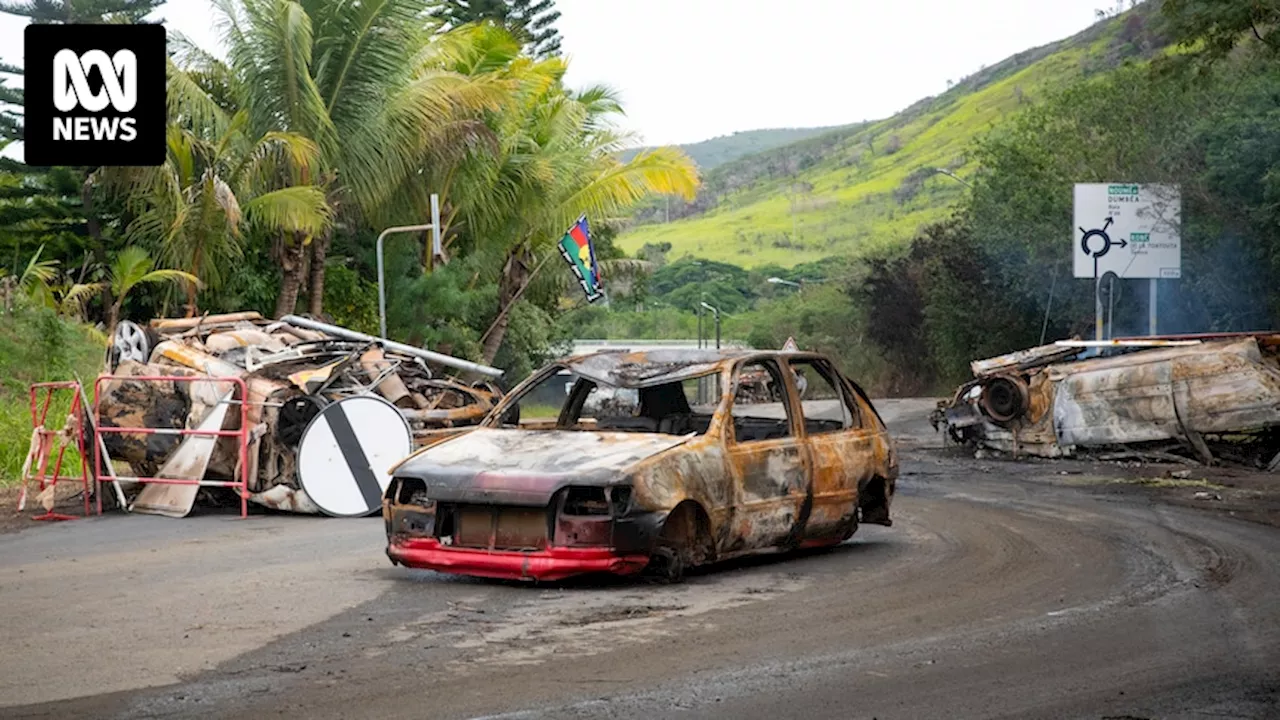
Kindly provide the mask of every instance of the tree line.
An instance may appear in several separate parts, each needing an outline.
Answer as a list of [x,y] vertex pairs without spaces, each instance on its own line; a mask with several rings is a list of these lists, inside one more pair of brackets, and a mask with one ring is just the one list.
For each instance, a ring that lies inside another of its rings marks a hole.
[[[799,291],[784,285],[761,291],[770,272],[733,274],[706,260],[681,259],[648,284],[642,309],[589,318],[593,327],[616,337],[646,333],[696,333],[693,309],[702,296],[727,309],[726,335],[762,347],[778,347],[793,334],[803,347],[830,352],[852,374],[880,394],[944,393],[970,376],[970,361],[1062,339],[1094,335],[1094,284],[1072,278],[1073,184],[1096,182],[1170,183],[1182,189],[1182,279],[1161,281],[1158,315],[1161,333],[1269,330],[1280,320],[1280,35],[1280,5],[1249,0],[1167,0],[1124,16],[1119,32],[1157,39],[1163,47],[1152,61],[1136,59],[1104,72],[1092,72],[996,125],[970,149],[965,180],[972,186],[946,221],[925,226],[907,246],[858,258],[835,258],[784,277],[827,280]],[[1148,309],[1146,280],[1125,280],[1115,303],[1113,336],[1146,334]],[[648,247],[640,253],[660,256],[662,248]]]
[[[550,0],[331,2],[324,0],[217,0],[226,52],[223,58],[169,33],[167,161],[160,167],[32,168],[7,159],[0,166],[0,250],[10,297],[112,325],[121,314],[133,317],[255,309],[278,316],[298,310],[369,330],[374,291],[373,241],[382,227],[425,222],[432,193],[440,195],[444,257],[433,257],[425,237],[399,243],[391,262],[390,329],[398,339],[443,344],[443,350],[512,366],[529,364],[547,349],[548,337],[507,339],[509,327],[526,316],[550,316],[562,301],[541,270],[559,237],[581,213],[605,224],[631,203],[653,191],[692,197],[699,181],[695,165],[677,149],[657,147],[621,162],[617,153],[633,142],[612,123],[623,108],[610,87],[569,88]],[[5,2],[0,10],[28,16],[34,22],[115,22],[144,20],[161,4],[153,0]],[[0,84],[0,144],[21,140],[20,89]]]
[[[1131,63],[1100,76],[1083,79],[994,129],[976,145],[972,190],[948,221],[925,228],[903,253],[870,259],[863,277],[847,286],[848,299],[865,308],[868,334],[884,362],[886,386],[903,394],[940,388],[967,378],[969,361],[1072,336],[1094,336],[1094,285],[1072,277],[1070,247],[1074,182],[1132,182],[1177,184],[1182,189],[1182,279],[1161,282],[1158,310],[1161,333],[1273,330],[1280,313],[1280,50],[1272,33],[1280,20],[1280,5],[1242,0],[1165,0],[1159,12],[1145,15],[1171,43],[1167,53],[1149,63]],[[1147,281],[1126,281],[1115,306],[1113,336],[1147,334]]]

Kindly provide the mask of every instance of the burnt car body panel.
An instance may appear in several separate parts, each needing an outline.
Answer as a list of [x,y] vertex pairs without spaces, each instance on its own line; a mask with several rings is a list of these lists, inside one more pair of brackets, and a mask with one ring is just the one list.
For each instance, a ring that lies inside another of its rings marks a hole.
[[[889,510],[897,475],[897,457],[887,431],[865,394],[820,354],[701,350],[642,353],[601,353],[564,360],[536,373],[511,392],[478,428],[415,453],[397,467],[384,501],[389,557],[397,564],[492,577],[552,580],[588,572],[636,573],[663,552],[677,552],[690,565],[744,554],[842,542],[863,522],[890,525]],[[578,377],[553,428],[513,423],[513,410],[527,391],[564,371]],[[640,390],[640,407],[632,417],[581,419],[583,398],[596,383]],[[839,395],[825,400],[803,400],[797,389],[796,367],[818,368]],[[702,379],[716,391],[706,404],[691,404],[681,384]],[[766,392],[744,369],[769,368]],[[736,416],[734,412],[759,399],[762,391],[765,401]]]
[[428,496],[437,501],[523,505],[547,505],[556,491],[568,485],[605,485],[618,482],[625,471],[638,461],[685,442],[681,437],[630,433],[478,428],[437,445],[430,451],[416,455],[396,468],[396,474],[423,480]]
[[1214,462],[1219,450],[1242,459],[1257,455],[1267,461],[1276,455],[1275,429],[1280,428],[1280,334],[1259,333],[1116,340],[1109,349],[1119,355],[1077,358],[1086,350],[1078,342],[1068,341],[972,363],[975,379],[961,386],[950,401],[941,402],[932,420],[954,440],[1003,452],[1059,458],[1096,451],[1191,455],[1203,462]]

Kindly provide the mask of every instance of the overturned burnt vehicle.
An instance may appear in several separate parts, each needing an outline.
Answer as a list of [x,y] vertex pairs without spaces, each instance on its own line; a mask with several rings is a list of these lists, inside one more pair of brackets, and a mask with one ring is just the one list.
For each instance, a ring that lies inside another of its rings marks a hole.
[[1088,453],[1106,459],[1141,459],[1209,463],[1221,461],[1275,469],[1280,465],[1280,334],[1243,333],[1120,339],[1101,342],[1064,341],[970,364],[975,378],[959,387],[951,399],[941,402],[932,417],[934,426],[958,443],[1019,455],[1062,457]]
[[[154,319],[145,326],[123,321],[116,330],[107,358],[108,373],[99,380],[97,408],[102,427],[112,429],[137,428],[150,434],[114,432],[105,436],[103,451],[124,473],[142,477],[198,478],[212,486],[245,477],[246,501],[275,509],[310,514],[336,514],[314,498],[300,469],[308,465],[325,470],[333,443],[322,443],[312,452],[302,442],[325,409],[350,398],[376,397],[392,416],[391,432],[410,437],[402,452],[385,462],[389,467],[413,448],[478,424],[494,407],[502,391],[488,379],[501,374],[499,370],[294,315],[271,321],[254,311],[180,319]],[[157,481],[124,485],[132,511],[180,517],[190,512],[198,493],[216,503],[220,490]],[[182,434],[187,429],[239,431],[242,405],[249,432],[245,444],[246,472],[236,438]],[[372,490],[367,513],[376,513],[385,484],[384,465],[357,476],[384,482]],[[373,452],[362,439],[369,428],[356,427],[349,443],[363,457]],[[315,484],[342,483],[341,473],[321,472],[310,480]],[[442,376],[442,370],[486,378],[468,382]],[[158,378],[194,378],[195,382]]]
[[820,354],[750,351],[666,350],[643,353],[600,353],[569,358],[537,372],[509,394],[479,427],[420,450],[395,468],[383,501],[389,557],[394,564],[488,577],[551,581],[589,572],[632,574],[645,570],[676,580],[687,568],[750,553],[837,544],[852,536],[860,522],[887,525],[899,466],[886,428],[865,394]]

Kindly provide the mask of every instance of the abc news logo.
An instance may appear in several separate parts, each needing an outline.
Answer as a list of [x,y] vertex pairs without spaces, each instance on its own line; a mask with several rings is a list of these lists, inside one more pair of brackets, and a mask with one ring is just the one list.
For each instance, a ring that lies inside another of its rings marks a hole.
[[165,158],[166,66],[165,29],[158,25],[31,25],[26,28],[24,149],[26,164],[39,166],[60,165],[95,166],[162,164]]
[[[78,107],[90,112],[100,112],[110,105],[117,113],[129,113],[137,106],[137,58],[132,51],[122,50],[109,57],[101,50],[93,50],[78,56],[73,50],[61,50],[54,57],[53,84],[54,104],[58,111],[71,114]],[[54,117],[54,140],[120,140],[128,143],[136,139],[136,119],[131,117],[99,117],[83,116]],[[96,93],[91,90],[87,72],[89,68],[97,69],[103,78],[102,89]]]

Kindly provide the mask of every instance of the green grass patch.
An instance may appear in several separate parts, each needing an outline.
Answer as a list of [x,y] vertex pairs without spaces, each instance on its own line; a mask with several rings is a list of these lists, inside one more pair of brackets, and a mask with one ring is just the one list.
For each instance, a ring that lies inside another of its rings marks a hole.
[[[32,430],[28,388],[31,383],[74,379],[76,373],[83,382],[91,382],[98,372],[103,356],[103,344],[88,327],[56,317],[51,311],[21,311],[8,315],[0,314],[0,486],[16,484],[29,447]],[[71,395],[70,391],[59,391],[50,407],[46,421],[49,426],[60,427],[70,409]],[[73,452],[68,452],[63,467],[76,468],[80,458]]]
[[527,405],[521,404],[520,413],[521,420],[553,420],[558,418],[561,410],[561,406],[546,404],[535,404]]

